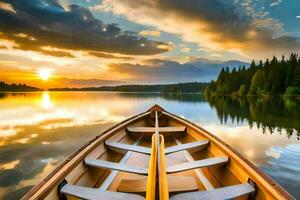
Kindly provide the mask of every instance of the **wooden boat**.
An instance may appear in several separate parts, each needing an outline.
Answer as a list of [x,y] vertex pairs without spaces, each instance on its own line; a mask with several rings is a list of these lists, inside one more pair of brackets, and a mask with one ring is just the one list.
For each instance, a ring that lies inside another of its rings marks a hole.
[[228,199],[294,199],[287,192],[242,156],[215,136],[202,128],[186,120],[168,112],[156,105],[147,111],[132,117],[116,125],[90,141],[84,146],[64,161],[47,177],[24,196],[22,200],[33,199],[43,199],[56,200],[75,199],[108,200],[112,199],[121,200],[138,200],[142,199],[151,200],[158,199],[165,200],[169,199],[173,200]]

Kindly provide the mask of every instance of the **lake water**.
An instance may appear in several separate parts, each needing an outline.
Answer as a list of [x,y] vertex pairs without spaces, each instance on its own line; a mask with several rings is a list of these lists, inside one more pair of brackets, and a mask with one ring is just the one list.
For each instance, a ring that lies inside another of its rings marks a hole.
[[41,92],[37,93],[0,93],[0,199],[18,199],[43,178],[68,155],[92,138],[114,124],[131,116],[144,111],[154,104],[159,104],[167,110],[198,124],[215,134],[241,153],[280,184],[296,198],[300,198],[300,144],[299,140],[300,126],[300,107],[299,100],[275,98],[271,99],[257,99],[253,98],[243,99],[213,98],[206,99],[198,94],[181,95],[146,93],[121,93],[99,92]]

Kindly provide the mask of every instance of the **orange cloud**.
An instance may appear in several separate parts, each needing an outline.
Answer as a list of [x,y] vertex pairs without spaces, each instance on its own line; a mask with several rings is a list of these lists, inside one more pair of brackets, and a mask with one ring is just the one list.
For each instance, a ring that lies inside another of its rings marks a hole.
[[190,48],[185,47],[180,50],[185,53],[189,53],[190,49]]
[[153,36],[157,37],[161,35],[161,32],[159,31],[144,30],[142,31],[138,34],[145,36]]

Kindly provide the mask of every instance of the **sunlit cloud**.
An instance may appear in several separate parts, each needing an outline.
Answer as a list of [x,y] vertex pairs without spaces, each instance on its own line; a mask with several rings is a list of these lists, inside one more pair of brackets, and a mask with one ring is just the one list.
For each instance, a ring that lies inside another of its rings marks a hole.
[[180,50],[185,53],[189,53],[190,52],[190,48],[185,47]]
[[3,47],[5,47],[5,49],[12,49],[17,47],[17,44],[12,40],[5,39],[1,39],[1,32],[0,34],[0,45]]
[[[55,57],[47,55],[44,55],[34,51],[25,51],[18,49],[0,49],[0,54],[3,55],[14,57],[21,57],[27,59],[25,60],[29,60],[37,62],[47,62],[55,64],[57,66],[63,66],[76,63],[76,60],[62,57]],[[13,45],[13,43],[9,43],[9,45]]]
[[157,48],[166,50],[167,51],[171,51],[173,49],[174,45],[170,43],[167,45],[161,44],[157,45]]
[[141,31],[139,34],[145,36],[153,36],[158,37],[162,34],[161,33],[160,31],[146,30]]
[[98,58],[102,58],[116,60],[116,59],[119,60],[132,60],[135,58],[128,56],[124,55],[115,53],[107,53],[103,52],[89,51],[88,54],[94,56]]
[[11,4],[3,2],[0,2],[0,9],[1,9],[11,12],[16,13],[16,11],[12,6]]
[[209,55],[214,58],[220,58],[218,59],[223,58],[223,57],[224,56],[218,53],[213,53]]
[[57,48],[49,46],[43,46],[39,48],[38,51],[39,52],[43,54],[57,57],[76,57],[74,56],[76,52],[70,50]]
[[31,36],[26,35],[28,34],[22,33],[18,33],[16,34],[15,35],[15,36],[21,38],[25,38],[29,40],[33,41],[37,40],[33,37]]

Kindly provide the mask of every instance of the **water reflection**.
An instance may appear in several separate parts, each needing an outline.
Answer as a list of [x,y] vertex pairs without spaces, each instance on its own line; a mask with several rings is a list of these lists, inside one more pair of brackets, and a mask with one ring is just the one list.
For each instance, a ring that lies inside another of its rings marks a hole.
[[183,102],[188,102],[190,103],[195,102],[193,103],[207,102],[202,94],[185,94],[167,93],[119,93],[120,96],[133,99],[142,99],[157,98],[161,98],[172,101]]
[[42,99],[41,103],[42,107],[46,109],[51,108],[53,108],[53,105],[50,98],[49,92],[45,91],[45,93],[44,91],[42,95]]
[[268,163],[259,167],[267,173],[283,186],[284,188],[288,188],[297,199],[300,197],[299,185],[300,175],[300,150],[299,145],[291,144],[284,147],[280,147],[276,146],[269,149],[266,154],[269,158]]
[[290,137],[294,134],[295,136],[296,134],[298,141],[300,136],[300,125],[299,121],[300,117],[300,110],[299,99],[275,97],[271,98],[258,98],[250,97],[246,98],[214,97],[207,97],[206,99],[212,107],[216,109],[219,118],[221,122],[227,123],[229,120],[233,123],[238,124],[246,119],[248,121],[250,128],[255,125],[259,129],[261,129],[263,134],[269,133],[273,133],[284,134],[288,137]]
[[[300,178],[295,179],[295,173],[299,174],[299,129],[299,105],[296,100],[286,99],[275,100],[247,99],[206,99],[200,94],[183,94],[133,93],[70,92],[37,92],[35,93],[0,93],[0,199],[18,199],[35,184],[48,174],[51,170],[69,154],[90,139],[112,125],[130,116],[144,111],[154,104],[160,104],[168,110],[201,125],[223,139],[268,173],[281,184],[287,188],[296,197],[300,197],[299,193],[291,185],[300,185]],[[279,165],[282,158],[285,162]]]

